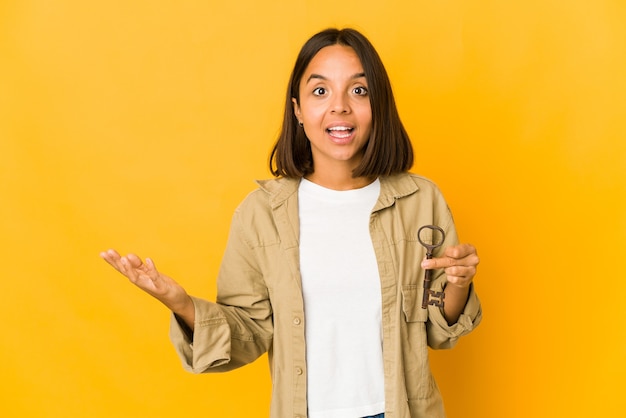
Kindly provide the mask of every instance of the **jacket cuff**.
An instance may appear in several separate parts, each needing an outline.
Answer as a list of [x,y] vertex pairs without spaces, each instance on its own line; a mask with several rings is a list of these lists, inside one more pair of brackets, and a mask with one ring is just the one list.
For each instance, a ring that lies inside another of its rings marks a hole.
[[184,369],[193,373],[205,372],[210,368],[222,365],[230,362],[230,328],[218,305],[214,303],[195,297],[191,297],[195,307],[195,315],[194,332],[172,313],[170,321],[170,338],[175,350],[181,361]]
[[449,325],[446,320],[442,309],[432,305],[428,305],[429,313],[429,319],[431,323],[429,326],[436,327],[439,331],[447,340],[435,348],[450,348],[454,346],[460,337],[469,333],[479,324],[482,318],[481,304],[474,289],[473,282],[470,286],[467,302],[463,311],[455,324]]

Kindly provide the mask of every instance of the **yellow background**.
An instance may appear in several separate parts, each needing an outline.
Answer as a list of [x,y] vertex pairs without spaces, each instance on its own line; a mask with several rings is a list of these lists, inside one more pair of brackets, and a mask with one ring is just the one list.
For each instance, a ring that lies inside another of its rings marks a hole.
[[2,318],[0,412],[1,417],[266,417],[271,390],[265,358],[230,374],[194,376],[183,371],[167,339],[168,311],[105,265],[97,254],[110,247],[154,257],[158,267],[183,283],[190,293],[213,299],[216,275],[233,209],[254,186],[252,179],[268,177],[267,156],[279,128],[286,82],[299,47],[313,33],[328,26],[352,26],[364,32],[376,46],[390,73],[400,112],[414,142],[417,158],[414,171],[436,180],[451,204],[462,240],[476,244],[482,261],[476,281],[486,315],[483,324],[452,351],[433,353],[433,366],[451,418],[552,417],[622,417],[626,411],[626,307],[626,3],[622,0],[484,0],[296,1],[17,0],[0,2],[0,312]]

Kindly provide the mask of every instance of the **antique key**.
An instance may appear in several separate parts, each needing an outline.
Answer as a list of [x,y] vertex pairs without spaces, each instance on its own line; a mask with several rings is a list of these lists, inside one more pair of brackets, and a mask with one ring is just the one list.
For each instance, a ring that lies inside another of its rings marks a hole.
[[[418,233],[418,242],[427,249],[426,258],[431,260],[434,250],[442,245],[445,239],[445,233],[443,229],[434,225],[426,225],[419,228]],[[425,272],[423,287],[422,308],[426,309],[428,305],[433,305],[439,307],[444,307],[444,302],[443,300],[445,296],[444,292],[436,292],[430,289],[430,286],[432,278],[432,270],[428,268]],[[430,243],[427,243],[428,239],[422,237],[423,233],[426,229],[431,230]]]

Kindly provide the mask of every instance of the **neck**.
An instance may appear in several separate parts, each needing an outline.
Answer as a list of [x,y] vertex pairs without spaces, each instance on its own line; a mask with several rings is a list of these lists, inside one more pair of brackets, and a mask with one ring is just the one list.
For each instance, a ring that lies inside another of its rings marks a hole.
[[375,179],[375,177],[352,177],[351,174],[343,173],[339,172],[333,173],[327,171],[325,172],[320,172],[316,171],[304,177],[308,180],[323,187],[333,190],[343,191],[346,190],[350,190],[362,188],[372,183]]

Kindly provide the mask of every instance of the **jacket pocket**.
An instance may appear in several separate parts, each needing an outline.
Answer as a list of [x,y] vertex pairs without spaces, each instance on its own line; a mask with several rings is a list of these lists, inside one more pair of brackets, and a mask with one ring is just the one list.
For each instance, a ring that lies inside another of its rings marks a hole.
[[408,322],[426,322],[428,318],[428,309],[423,309],[421,306],[421,302],[423,294],[423,287],[415,284],[407,285],[402,286],[402,309],[407,323]]
[[[405,320],[401,327],[403,367],[407,398],[410,402],[420,400],[411,406],[411,416],[432,416],[412,413],[414,407],[418,411],[423,411],[424,405],[428,405],[432,397],[436,395],[436,387],[430,371],[427,340],[427,332],[428,310],[421,307],[423,287],[417,284],[403,285],[401,289],[402,297],[402,308]],[[431,415],[434,417],[439,415]]]

